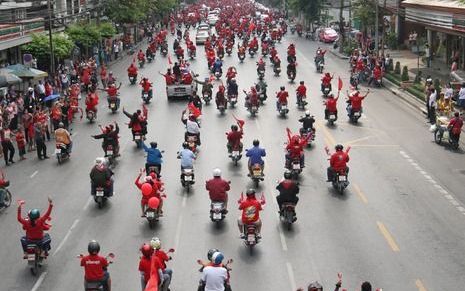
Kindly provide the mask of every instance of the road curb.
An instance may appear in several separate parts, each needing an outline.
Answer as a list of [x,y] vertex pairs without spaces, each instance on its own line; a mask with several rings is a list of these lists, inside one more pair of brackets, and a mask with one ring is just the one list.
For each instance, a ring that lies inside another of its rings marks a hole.
[[415,108],[416,108],[420,111],[425,115],[427,115],[427,112],[425,107],[426,103],[420,100],[411,94],[407,92],[404,91],[397,86],[386,78],[383,78],[383,84],[386,89],[387,89],[392,93],[400,98]]
[[349,59],[349,57],[341,54],[337,51],[333,49],[329,49],[328,51],[335,56],[341,59]]

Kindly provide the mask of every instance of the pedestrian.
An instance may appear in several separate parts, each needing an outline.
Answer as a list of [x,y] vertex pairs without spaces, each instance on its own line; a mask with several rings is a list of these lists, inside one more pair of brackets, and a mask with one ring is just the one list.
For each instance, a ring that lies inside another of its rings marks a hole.
[[45,142],[45,131],[44,126],[40,122],[36,122],[35,125],[34,132],[34,136],[37,149],[37,153],[38,157],[41,160],[50,158],[47,155],[47,148]]
[[458,106],[462,111],[465,110],[465,82],[463,82],[459,91],[458,96]]
[[115,41],[113,47],[113,51],[115,56],[115,60],[119,59],[118,58],[120,48],[119,43],[118,41]]
[[431,93],[428,99],[429,106],[429,110],[428,114],[429,120],[431,124],[435,124],[436,122],[436,116],[437,100],[436,102],[437,97],[437,93],[435,88],[431,88]]
[[64,93],[65,92],[66,92],[69,86],[69,78],[68,74],[66,70],[62,70],[60,76],[61,87]]
[[7,166],[10,164],[8,163],[14,163],[13,159],[15,152],[15,151],[14,147],[11,141],[11,132],[9,128],[7,127],[5,123],[4,123],[2,128],[0,132],[0,136],[3,153],[4,159]]
[[17,130],[15,138],[16,138],[17,145],[20,158],[20,160],[25,160],[26,158],[24,157],[26,153],[26,141],[25,136],[23,133],[23,128],[21,127]]
[[426,44],[425,47],[425,55],[428,69],[429,68],[431,67],[431,53],[430,49],[429,44]]

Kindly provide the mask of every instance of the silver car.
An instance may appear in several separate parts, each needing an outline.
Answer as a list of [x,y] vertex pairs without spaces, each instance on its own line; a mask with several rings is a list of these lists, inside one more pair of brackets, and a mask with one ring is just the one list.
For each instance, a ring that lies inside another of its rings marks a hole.
[[204,44],[207,39],[210,35],[209,31],[207,30],[198,30],[196,36],[196,43],[197,45],[202,44]]

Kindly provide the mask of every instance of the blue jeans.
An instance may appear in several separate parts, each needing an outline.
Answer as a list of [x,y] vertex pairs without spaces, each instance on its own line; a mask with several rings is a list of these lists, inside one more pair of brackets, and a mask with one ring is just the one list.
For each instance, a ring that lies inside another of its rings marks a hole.
[[49,234],[47,233],[46,233],[41,240],[28,240],[24,235],[21,239],[21,241],[22,247],[24,252],[26,252],[27,246],[29,244],[36,244],[43,250],[48,252],[51,248],[50,243],[51,245],[51,238]]
[[163,283],[161,289],[160,287],[160,291],[168,291],[169,285],[170,287],[170,281],[171,283],[173,271],[171,269],[167,268],[163,271]]
[[85,289],[86,288],[88,283],[99,283],[100,286],[102,286],[104,291],[108,291],[109,289],[109,282],[110,276],[109,272],[105,270],[104,272],[104,276],[101,280],[93,281],[89,281],[85,280],[84,285]]

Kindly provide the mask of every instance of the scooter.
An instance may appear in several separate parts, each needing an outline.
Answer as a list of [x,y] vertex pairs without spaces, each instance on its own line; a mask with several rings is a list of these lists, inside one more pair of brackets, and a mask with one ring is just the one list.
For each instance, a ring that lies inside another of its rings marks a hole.
[[224,202],[211,202],[210,213],[210,219],[217,224],[224,220],[226,216],[226,211]]
[[58,162],[58,164],[60,164],[64,161],[70,158],[70,155],[66,145],[62,143],[57,143],[56,145],[55,154],[57,158]]
[[238,165],[238,161],[240,160],[242,156],[241,152],[238,147],[237,148],[233,148],[229,156],[236,167]]
[[436,144],[441,145],[443,142],[443,140],[447,141],[451,147],[455,150],[457,150],[459,146],[459,141],[455,139],[452,138],[448,128],[448,119],[445,117],[438,117],[435,125],[434,125],[430,128],[434,135],[434,139],[436,143]]
[[273,70],[275,75],[276,76],[278,77],[280,75],[281,71],[281,67],[279,66],[274,66]]
[[329,125],[333,126],[336,120],[337,120],[336,113],[337,112],[328,112],[328,116],[327,120]]
[[290,81],[290,82],[294,82],[296,76],[296,72],[292,70],[287,70],[287,74],[288,78]]
[[282,209],[280,212],[280,219],[283,223],[287,225],[287,229],[289,230],[292,228],[292,224],[296,221],[296,214],[295,209],[296,205],[293,203],[285,203],[282,205]]
[[[84,283],[84,285],[85,291],[104,291],[104,287],[101,281],[89,281],[85,280]],[[106,259],[110,265],[111,264],[114,262],[112,261],[115,257],[116,256],[112,253],[109,253],[106,257]],[[77,257],[80,259],[81,259],[85,256],[81,254]],[[106,267],[105,270],[107,269]]]
[[135,76],[131,76],[127,77],[129,78],[129,81],[131,85],[135,85],[135,84],[137,80],[137,75]]
[[152,229],[159,220],[160,216],[158,209],[153,209],[148,206],[145,207],[144,213],[149,225],[149,228]]
[[114,165],[116,156],[116,153],[112,145],[110,144],[106,146],[105,151],[105,157],[108,161],[110,166]]
[[117,109],[118,111],[118,106],[117,97],[108,97],[108,105],[112,113],[116,113]]
[[245,58],[245,54],[243,53],[238,53],[238,57],[241,63],[243,63],[243,62]]
[[137,148],[142,148],[142,142],[144,138],[144,137],[141,132],[135,132],[134,135],[134,141],[135,143]]
[[142,92],[142,96],[141,97],[143,101],[145,104],[149,104],[150,102],[151,96],[150,98],[149,92],[143,90]]
[[298,109],[305,110],[305,105],[306,107],[307,103],[304,99],[305,99],[305,96],[300,96],[298,93],[296,96],[297,101]]
[[86,117],[90,123],[93,123],[94,121],[97,117],[97,113],[93,110],[86,110]]
[[236,103],[237,103],[237,95],[229,95],[228,93],[228,101],[231,107],[234,108]]
[[250,176],[256,188],[258,187],[259,183],[259,182],[264,180],[264,177],[261,165],[259,164],[254,164],[252,167],[252,173]]
[[331,90],[329,86],[325,86],[324,84],[322,92],[324,97],[327,98],[331,91]]
[[348,177],[346,173],[335,173],[332,183],[333,188],[339,192],[342,195],[345,189],[349,184]]
[[211,91],[209,92],[202,92],[202,97],[206,105],[208,105],[210,102],[212,98],[212,93]]
[[352,109],[351,111],[350,109],[350,114],[348,115],[351,122],[355,124],[359,123],[358,122],[358,119],[361,117],[362,113],[363,112],[359,109],[356,110]]
[[36,243],[31,242],[27,244],[26,249],[26,254],[25,259],[26,259],[32,275],[36,276],[39,273],[39,269],[42,267],[44,259],[48,258],[44,250]]
[[279,105],[278,111],[281,117],[286,117],[286,115],[287,115],[289,111],[287,103],[283,104],[285,103]]
[[94,196],[94,200],[97,204],[99,209],[101,209],[106,202],[108,198],[105,192],[105,188],[103,187],[96,187],[95,195]]
[[185,188],[188,193],[190,192],[191,184],[192,186],[195,182],[194,177],[194,169],[192,168],[186,168],[181,170],[181,185]]

